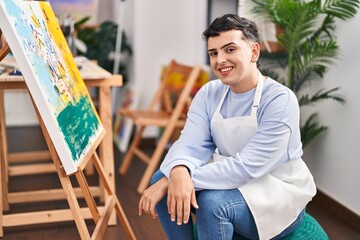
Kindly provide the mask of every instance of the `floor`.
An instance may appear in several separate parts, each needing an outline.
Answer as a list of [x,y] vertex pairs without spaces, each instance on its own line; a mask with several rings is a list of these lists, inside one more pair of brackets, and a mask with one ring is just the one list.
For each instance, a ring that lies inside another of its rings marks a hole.
[[[116,175],[116,181],[117,195],[120,201],[138,239],[154,240],[167,239],[158,220],[153,220],[146,216],[138,216],[137,209],[140,196],[135,190],[142,174],[145,168],[145,164],[138,160],[134,160],[126,176]],[[4,240],[13,239],[11,240],[20,239],[36,240],[47,239],[80,239],[75,225],[72,221],[65,223],[58,223],[19,227],[4,228]],[[315,198],[308,206],[307,210],[322,226],[331,240],[353,240],[360,239],[360,226],[356,229],[351,227],[324,208],[320,202]],[[59,187],[61,186],[55,174],[45,174],[41,175],[28,177],[17,177],[10,180],[9,191],[17,191],[30,188],[34,189]],[[32,204],[18,204],[11,207],[11,212],[22,212],[32,210],[45,210],[50,209],[63,208],[68,205],[65,201],[52,202]],[[127,239],[120,223],[115,226],[109,226],[106,231],[105,239]],[[116,169],[117,169],[123,156],[115,147]],[[88,181],[91,184],[96,182],[97,177],[89,177]],[[89,222],[88,222],[90,232],[93,228],[93,223]]]

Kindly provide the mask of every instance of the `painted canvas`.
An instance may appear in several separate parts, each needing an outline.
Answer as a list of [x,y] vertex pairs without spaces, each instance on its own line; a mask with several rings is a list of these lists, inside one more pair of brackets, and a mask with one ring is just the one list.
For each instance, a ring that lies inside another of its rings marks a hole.
[[0,0],[0,26],[19,66],[31,94],[48,131],[67,174],[74,173],[79,165],[98,142],[104,133],[104,129],[82,78],[77,67],[51,7],[48,2],[14,0]]

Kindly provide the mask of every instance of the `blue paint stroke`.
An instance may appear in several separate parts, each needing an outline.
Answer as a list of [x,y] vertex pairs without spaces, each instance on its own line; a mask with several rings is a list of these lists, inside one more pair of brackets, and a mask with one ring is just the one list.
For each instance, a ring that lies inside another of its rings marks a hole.
[[[48,63],[43,60],[37,53],[35,49],[34,43],[33,30],[32,26],[28,26],[29,24],[27,20],[23,15],[23,11],[14,1],[10,0],[4,0],[5,4],[6,10],[11,19],[14,23],[16,30],[22,41],[23,48],[27,53],[38,80],[42,89],[42,93],[46,96],[50,105],[54,106],[55,109],[61,109],[64,107],[63,103],[59,101],[59,93],[54,86],[54,84],[48,80],[52,79],[51,71],[49,71]],[[53,49],[49,47],[49,54],[54,53]],[[51,46],[51,43],[46,42],[47,47]]]

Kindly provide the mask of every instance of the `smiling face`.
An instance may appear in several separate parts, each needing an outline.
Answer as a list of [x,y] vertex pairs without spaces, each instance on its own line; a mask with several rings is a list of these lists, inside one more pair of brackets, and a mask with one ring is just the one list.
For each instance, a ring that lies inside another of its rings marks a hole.
[[208,52],[210,59],[211,68],[219,79],[226,85],[229,85],[232,91],[236,93],[243,93],[250,90],[255,87],[257,83],[258,73],[256,62],[259,56],[260,49],[259,44],[250,40],[245,38],[241,30],[231,30],[229,31],[221,32],[220,35],[208,38]]

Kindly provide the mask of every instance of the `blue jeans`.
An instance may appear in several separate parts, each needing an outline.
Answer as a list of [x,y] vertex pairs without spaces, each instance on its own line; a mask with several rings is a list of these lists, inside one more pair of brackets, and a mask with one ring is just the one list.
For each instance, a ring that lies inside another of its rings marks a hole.
[[[230,239],[240,237],[251,239],[258,239],[258,232],[251,212],[246,202],[241,193],[238,189],[232,189],[228,190],[203,190],[195,192],[199,209],[191,209],[196,216],[196,226],[199,239]],[[177,225],[176,221],[172,222],[169,215],[167,205],[167,198],[166,196],[157,204],[156,209],[162,226],[169,240],[188,240],[193,239],[193,223],[190,217],[188,224]],[[300,224],[304,214],[305,210],[303,210],[295,221],[285,230],[273,239],[278,239],[287,235],[294,231]],[[165,176],[158,170],[153,176],[151,182],[153,184]]]

